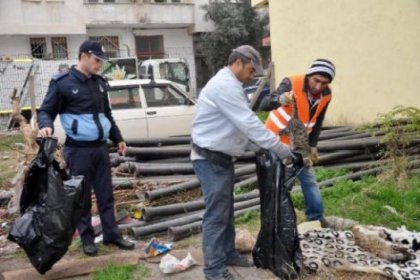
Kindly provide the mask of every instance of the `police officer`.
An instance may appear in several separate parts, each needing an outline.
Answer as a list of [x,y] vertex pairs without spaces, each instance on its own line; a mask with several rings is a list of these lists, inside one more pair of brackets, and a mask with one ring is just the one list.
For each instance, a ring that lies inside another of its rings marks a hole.
[[134,244],[123,239],[118,229],[113,211],[114,202],[112,184],[110,160],[106,144],[108,138],[118,145],[119,152],[125,155],[127,147],[117,126],[112,116],[107,94],[107,83],[101,76],[96,75],[106,57],[101,43],[87,40],[81,44],[79,51],[79,62],[68,71],[55,76],[50,83],[48,91],[38,115],[39,126],[43,137],[50,137],[53,133],[53,121],[59,113],[61,122],[66,134],[64,157],[72,175],[83,175],[85,179],[85,198],[81,221],[78,228],[82,240],[84,253],[88,255],[97,255],[97,248],[94,243],[94,232],[91,222],[91,187],[94,190],[103,231],[103,245],[113,244],[122,249],[130,250],[134,248]]

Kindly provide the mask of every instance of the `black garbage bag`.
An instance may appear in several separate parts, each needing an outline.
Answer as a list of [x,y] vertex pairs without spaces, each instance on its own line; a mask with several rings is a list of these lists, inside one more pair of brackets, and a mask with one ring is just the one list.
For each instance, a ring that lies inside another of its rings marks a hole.
[[83,176],[76,176],[69,178],[65,171],[59,167],[58,162],[54,159],[54,155],[57,145],[57,139],[51,138],[40,139],[40,148],[38,154],[31,164],[24,183],[20,204],[21,217],[16,219],[9,232],[8,239],[16,243],[24,249],[32,264],[39,273],[43,274],[47,271],[59,260],[65,255],[72,240],[73,235],[80,220],[83,204]]
[[[274,274],[282,279],[292,279],[298,277],[303,265],[303,258],[299,243],[296,221],[296,216],[290,194],[290,185],[297,173],[297,169],[292,172],[286,172],[286,168],[276,154],[268,151],[262,151],[257,154],[257,173],[260,193],[261,215],[261,227],[252,254],[256,267],[271,270]],[[290,174],[288,177],[285,173]]]

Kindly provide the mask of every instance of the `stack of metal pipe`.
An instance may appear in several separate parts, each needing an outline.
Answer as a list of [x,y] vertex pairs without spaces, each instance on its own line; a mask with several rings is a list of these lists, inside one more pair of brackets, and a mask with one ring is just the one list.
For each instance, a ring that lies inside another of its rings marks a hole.
[[[142,183],[149,182],[162,183],[162,187],[144,191],[142,195],[145,205],[151,202],[157,202],[161,199],[178,195],[182,195],[183,192],[200,188],[200,184],[195,175],[189,156],[191,152],[190,137],[172,137],[167,138],[127,139],[128,154],[124,157],[111,152],[111,161],[116,171],[112,181],[116,188],[133,188]],[[324,127],[319,138],[318,149],[320,156],[317,165],[331,169],[347,169],[349,174],[319,182],[320,187],[331,187],[339,180],[357,180],[366,175],[375,175],[385,170],[392,160],[383,157],[381,152],[384,146],[383,141],[384,134],[377,127],[368,132],[360,131],[347,126],[339,127]],[[141,208],[142,220],[138,222],[119,226],[128,229],[128,233],[136,238],[144,238],[153,234],[167,233],[169,239],[175,241],[186,237],[201,230],[201,224],[204,207],[203,198],[189,202]],[[248,186],[256,186],[257,182],[255,161],[255,153],[248,152],[236,159],[235,164],[236,189],[243,189]],[[408,168],[414,172],[419,172],[420,166],[420,133],[417,132],[409,143],[400,152],[405,155],[408,162]],[[259,195],[257,189],[249,192],[235,196],[235,215],[239,215],[247,211],[259,208]],[[300,191],[300,187],[296,185],[291,192]]]

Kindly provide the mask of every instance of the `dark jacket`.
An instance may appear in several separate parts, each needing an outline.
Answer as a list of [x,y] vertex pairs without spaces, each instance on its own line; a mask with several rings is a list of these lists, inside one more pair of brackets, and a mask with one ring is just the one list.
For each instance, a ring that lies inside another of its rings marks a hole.
[[[274,110],[280,107],[279,98],[282,93],[288,92],[292,90],[292,86],[291,82],[289,78],[284,78],[280,84],[277,90],[269,95],[265,96],[262,100],[260,106],[260,111],[269,111]],[[328,106],[328,104],[320,114],[317,119],[317,121],[310,134],[309,135],[309,143],[311,147],[316,147],[317,145],[322,126]],[[312,118],[316,111],[318,105],[313,105],[315,106],[311,106],[310,114],[310,118]],[[323,95],[327,95],[331,94],[330,88],[326,88],[324,92],[320,93]],[[308,93],[307,84],[307,79],[304,85],[304,92]]]
[[73,66],[68,73],[59,74],[53,77],[50,83],[49,88],[38,115],[39,128],[49,127],[53,128],[53,122],[57,115],[60,114],[61,123],[66,133],[66,145],[72,146],[89,147],[103,145],[109,137],[116,144],[124,140],[112,116],[107,93],[107,82],[100,75],[93,75],[89,77],[80,72]]

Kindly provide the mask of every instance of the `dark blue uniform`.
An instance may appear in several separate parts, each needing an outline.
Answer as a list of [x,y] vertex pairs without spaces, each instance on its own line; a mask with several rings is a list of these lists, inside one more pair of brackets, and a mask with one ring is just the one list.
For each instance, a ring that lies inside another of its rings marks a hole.
[[114,202],[112,186],[111,167],[106,142],[108,138],[116,144],[124,140],[112,116],[107,94],[107,83],[101,76],[95,75],[88,77],[80,72],[73,66],[68,73],[59,74],[53,77],[46,96],[39,112],[38,119],[40,128],[49,127],[53,128],[53,121],[59,113],[62,125],[66,133],[66,138],[64,150],[64,157],[67,165],[72,175],[84,175],[86,184],[86,198],[81,221],[78,228],[83,244],[92,244],[94,240],[94,231],[91,224],[91,188],[93,187],[95,193],[103,231],[103,242],[110,242],[121,238],[115,219],[113,210]]

